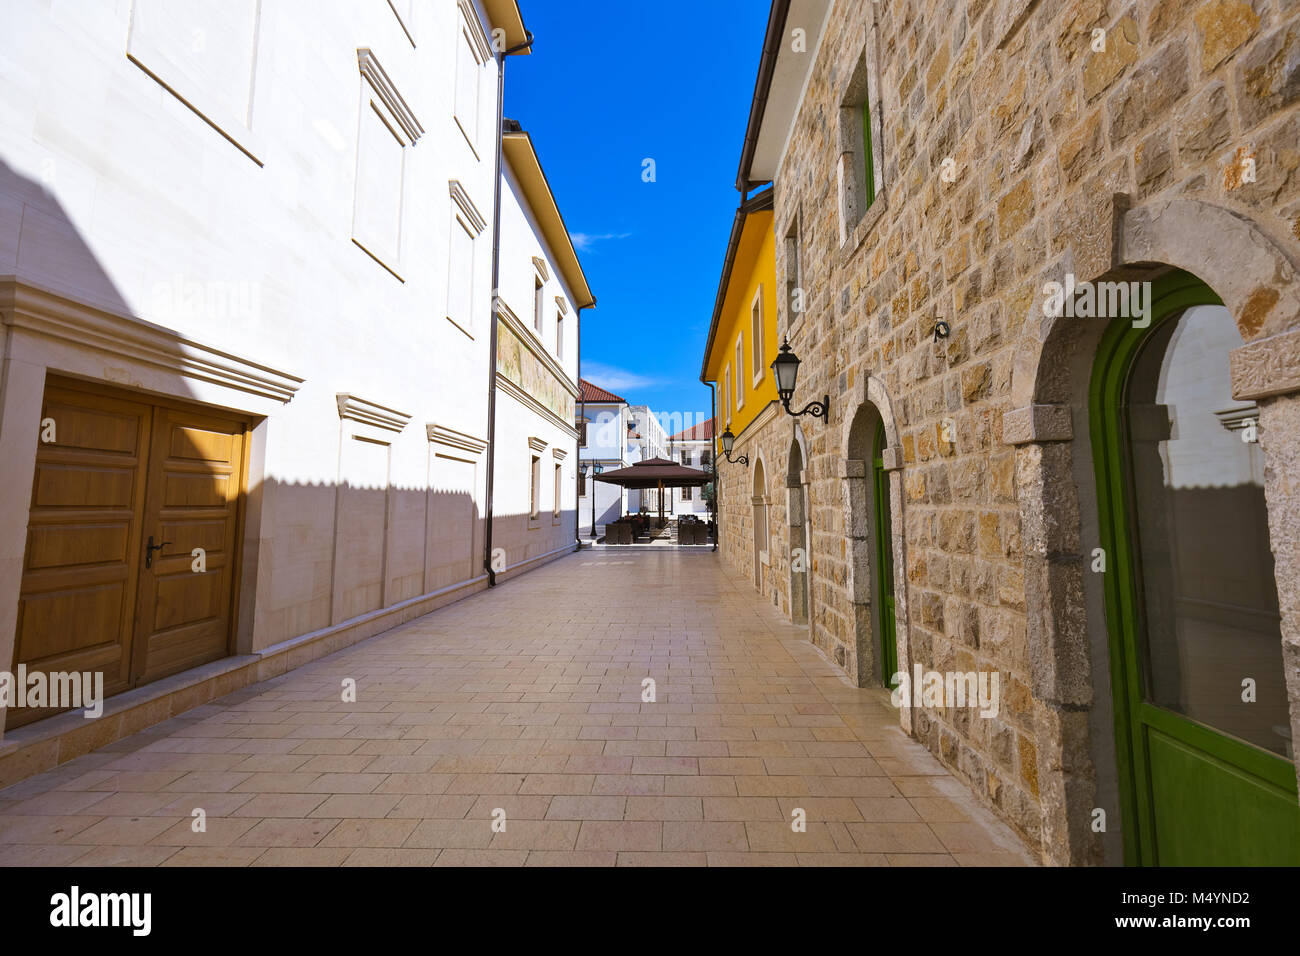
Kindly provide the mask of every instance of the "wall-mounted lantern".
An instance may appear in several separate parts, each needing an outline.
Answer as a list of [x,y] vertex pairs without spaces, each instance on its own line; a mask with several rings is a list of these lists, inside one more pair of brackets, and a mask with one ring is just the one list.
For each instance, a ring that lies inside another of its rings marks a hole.
[[821,402],[813,401],[797,412],[791,410],[790,402],[796,387],[798,371],[801,361],[791,349],[786,339],[780,348],[778,355],[771,364],[775,377],[778,394],[787,413],[793,416],[811,415],[822,418],[824,423],[828,423],[829,413],[829,397],[828,393]]

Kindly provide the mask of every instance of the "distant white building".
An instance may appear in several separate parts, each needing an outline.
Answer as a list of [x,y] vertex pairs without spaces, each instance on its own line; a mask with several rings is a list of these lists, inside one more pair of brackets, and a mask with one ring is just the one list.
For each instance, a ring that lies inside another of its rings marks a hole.
[[634,459],[629,458],[629,425],[635,428],[626,399],[584,379],[580,381],[579,434],[578,525],[581,537],[596,537],[603,533],[604,526],[627,512],[629,493],[617,485],[594,481],[595,466],[607,471],[628,466]]
[[[712,471],[714,424],[711,419],[669,436],[667,457],[680,464],[705,471]],[[674,488],[672,492],[671,510],[674,516],[695,515],[706,521],[711,511],[702,488]]]
[[[667,434],[658,417],[647,405],[629,405],[628,410],[629,419],[626,434],[627,456],[630,463],[656,458],[668,458]],[[644,507],[650,512],[657,514],[659,508],[658,489],[629,490],[629,508],[635,512]],[[665,514],[667,510],[668,492],[665,490]]]

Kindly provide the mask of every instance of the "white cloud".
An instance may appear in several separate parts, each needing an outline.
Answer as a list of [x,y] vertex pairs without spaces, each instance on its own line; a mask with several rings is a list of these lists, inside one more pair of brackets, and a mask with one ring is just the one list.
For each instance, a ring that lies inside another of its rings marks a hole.
[[609,391],[621,393],[638,389],[656,387],[664,384],[663,380],[646,376],[602,363],[584,360],[581,369],[583,378]]
[[580,251],[589,251],[595,243],[603,241],[624,239],[630,237],[631,233],[586,234],[588,233],[571,233],[570,237],[576,249]]

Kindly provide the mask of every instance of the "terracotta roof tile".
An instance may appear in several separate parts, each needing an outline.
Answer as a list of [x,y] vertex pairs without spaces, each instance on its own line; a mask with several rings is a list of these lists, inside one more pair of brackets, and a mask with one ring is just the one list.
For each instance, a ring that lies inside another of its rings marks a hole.
[[625,399],[584,379],[580,379],[580,401],[587,402],[604,402],[627,403]]

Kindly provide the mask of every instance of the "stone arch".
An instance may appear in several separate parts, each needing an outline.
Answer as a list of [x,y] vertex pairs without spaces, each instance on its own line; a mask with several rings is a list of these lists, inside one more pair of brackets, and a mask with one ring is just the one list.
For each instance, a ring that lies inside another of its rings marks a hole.
[[790,559],[789,563],[790,615],[792,623],[806,625],[811,621],[811,519],[808,495],[807,469],[808,455],[806,440],[799,422],[792,423],[792,434],[788,453],[786,473],[787,517]]
[[[1123,858],[1109,641],[1104,594],[1099,576],[1089,572],[1100,520],[1087,404],[1093,364],[1108,321],[1044,316],[1036,298],[1024,328],[1037,330],[1020,344],[1013,362],[1010,408],[1003,415],[1003,442],[1014,446],[1024,562],[1031,690],[1035,702],[1043,850],[1049,862],[1077,864],[1119,863]],[[1120,213],[1111,267],[1086,281],[1150,281],[1175,268],[1188,272],[1210,286],[1233,316],[1244,344],[1230,353],[1233,398],[1260,404],[1259,437],[1266,464],[1265,489],[1277,581],[1300,581],[1300,518],[1284,484],[1300,469],[1300,287],[1292,260],[1254,222],[1236,212],[1191,198],[1154,200]],[[1300,599],[1294,588],[1278,587],[1293,739],[1300,739]],[[1104,835],[1091,832],[1092,808],[1105,808],[1111,821]]]
[[[845,525],[851,553],[847,571],[855,639],[855,659],[851,673],[860,686],[879,685],[877,634],[872,622],[874,601],[879,600],[880,580],[873,580],[874,553],[874,512],[871,485],[872,470],[871,443],[878,422],[885,432],[884,466],[889,476],[889,503],[896,627],[896,651],[899,670],[910,671],[909,617],[906,590],[906,546],[904,523],[901,440],[892,402],[882,381],[873,375],[860,378],[846,396],[849,406],[844,416],[840,442],[840,478],[843,486]],[[900,724],[911,733],[913,708],[900,709]]]
[[[1113,267],[1102,275],[1085,277],[1090,281],[1123,278],[1149,279],[1173,267],[1196,275],[1218,294],[1237,322],[1244,344],[1281,335],[1300,329],[1300,283],[1295,265],[1285,252],[1252,221],[1235,212],[1197,199],[1156,200],[1130,209],[1120,219]],[[1057,373],[1074,348],[1087,345],[1088,332],[1100,339],[1097,323],[1062,317],[1046,318],[1041,311],[1041,299],[1034,299],[1025,328],[1039,327],[1037,334],[1023,340],[1013,361],[1012,409],[1020,409],[1037,403],[1066,401],[1071,391],[1069,381]],[[1293,359],[1300,350],[1300,344],[1273,342]],[[1239,363],[1234,361],[1234,391],[1237,385]],[[1087,356],[1094,354],[1096,341]]]

